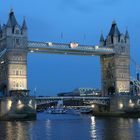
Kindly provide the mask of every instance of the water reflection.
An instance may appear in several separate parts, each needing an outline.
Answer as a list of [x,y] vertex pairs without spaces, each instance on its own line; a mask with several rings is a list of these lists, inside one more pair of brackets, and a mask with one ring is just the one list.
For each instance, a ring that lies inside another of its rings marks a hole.
[[139,119],[117,118],[106,118],[90,116],[86,116],[62,115],[54,115],[40,114],[37,121],[13,122],[0,122],[0,140],[41,140],[39,139],[48,140],[138,140],[140,137],[140,117]]
[[99,118],[91,117],[91,136],[92,140],[97,140],[95,139],[104,140],[125,140],[123,139],[130,140],[137,140],[140,136],[139,132],[140,128],[140,118],[138,119],[119,118]]
[[91,116],[91,138],[94,140],[96,140],[96,124],[95,117],[93,116]]
[[0,139],[5,140],[30,140],[31,137],[30,136],[29,129],[30,131],[29,127],[30,129],[30,123],[28,122],[0,122]]
[[47,135],[47,140],[51,140],[51,135],[52,131],[51,127],[52,128],[51,124],[51,120],[48,119],[46,122]]

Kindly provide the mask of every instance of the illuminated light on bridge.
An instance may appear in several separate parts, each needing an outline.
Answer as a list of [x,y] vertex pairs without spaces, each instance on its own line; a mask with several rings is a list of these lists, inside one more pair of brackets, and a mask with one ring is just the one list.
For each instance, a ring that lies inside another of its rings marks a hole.
[[124,103],[119,103],[119,108],[122,109],[124,105],[122,104]]
[[47,42],[48,47],[49,46],[52,46],[52,42]]
[[24,104],[20,101],[22,100],[18,100],[17,107],[19,109],[23,108],[24,106]]
[[1,64],[5,63],[3,62],[5,61],[1,61]]
[[70,48],[74,48],[78,47],[78,43],[74,42],[73,42],[71,43],[70,44]]
[[12,101],[8,99],[7,107],[9,111],[10,110],[12,106]]
[[33,108],[32,101],[31,99],[28,104],[31,108]]
[[129,102],[129,106],[133,108],[135,105],[130,98]]
[[93,104],[90,106],[93,108],[96,106]]

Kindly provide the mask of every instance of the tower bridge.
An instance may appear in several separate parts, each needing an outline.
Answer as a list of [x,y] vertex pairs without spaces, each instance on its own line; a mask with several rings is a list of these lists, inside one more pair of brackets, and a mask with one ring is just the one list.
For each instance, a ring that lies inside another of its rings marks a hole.
[[[124,35],[120,32],[115,21],[112,22],[111,28],[106,38],[101,34],[99,45],[94,46],[92,45],[82,45],[75,42],[72,42],[68,44],[61,43],[45,42],[37,42],[28,40],[28,31],[27,24],[24,18],[22,25],[19,25],[14,14],[13,10],[11,10],[8,19],[7,23],[2,26],[0,24],[0,90],[3,98],[24,96],[24,97],[28,97],[29,95],[27,84],[27,57],[28,53],[32,52],[37,53],[63,54],[68,55],[94,56],[95,55],[100,57],[101,70],[101,74],[102,96],[107,96],[111,94],[119,95],[121,93],[126,93],[124,94],[130,93],[130,39],[127,29]],[[12,103],[7,99],[6,104],[12,106]],[[7,110],[2,112],[11,111],[11,107],[7,107]],[[31,109],[31,105],[27,105],[26,107]],[[33,102],[32,107],[32,111],[35,106]],[[14,107],[17,108],[17,106]]]
[[100,44],[95,46],[91,45],[85,46],[87,45],[82,45],[75,42],[72,42],[68,44],[61,43],[43,42],[28,41],[28,36],[27,27],[25,19],[23,20],[23,24],[19,25],[17,21],[13,11],[10,11],[8,22],[1,27],[0,28],[0,49],[2,53],[6,48],[6,52],[3,55],[3,59],[5,63],[1,63],[0,82],[0,89],[4,95],[8,96],[16,90],[27,90],[27,56],[29,52],[42,53],[64,54],[73,55],[91,56],[96,55],[100,57],[101,66],[102,82],[102,91],[103,95],[107,95],[111,92],[117,93],[124,92],[130,92],[130,69],[129,71],[130,63],[130,54],[129,35],[127,30],[125,34],[120,33],[120,32],[115,21],[112,23],[110,31],[106,39],[105,40],[102,33],[100,39]]

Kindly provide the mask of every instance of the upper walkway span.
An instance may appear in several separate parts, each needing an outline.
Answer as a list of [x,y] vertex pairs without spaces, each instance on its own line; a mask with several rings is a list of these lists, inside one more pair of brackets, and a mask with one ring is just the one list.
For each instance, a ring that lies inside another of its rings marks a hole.
[[44,42],[40,42],[30,41],[28,43],[28,51],[31,52],[49,53],[52,54],[61,54],[78,55],[83,55],[87,56],[98,55],[105,55],[114,54],[114,50],[112,48],[106,47],[93,46],[83,45],[79,45],[79,44],[74,42],[74,43],[67,44],[61,43]]

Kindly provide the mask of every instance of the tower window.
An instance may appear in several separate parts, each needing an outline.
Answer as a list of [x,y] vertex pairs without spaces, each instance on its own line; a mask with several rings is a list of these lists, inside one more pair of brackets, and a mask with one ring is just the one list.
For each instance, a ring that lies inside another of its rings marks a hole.
[[22,70],[20,70],[20,75],[22,75]]
[[22,87],[22,82],[20,80],[20,87]]
[[20,33],[18,29],[16,29],[15,32],[15,34],[19,34]]
[[15,75],[15,70],[13,70],[13,74]]
[[125,42],[123,41],[125,40],[121,39],[121,43]]
[[19,74],[17,69],[16,74],[17,76]]
[[16,87],[18,87],[18,83],[17,82]]
[[20,44],[20,40],[18,39],[16,39],[15,42],[18,47]]
[[125,52],[125,48],[123,47],[121,47],[121,51],[124,52]]
[[15,81],[13,81],[13,87],[15,87]]

